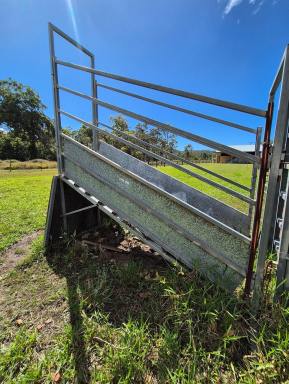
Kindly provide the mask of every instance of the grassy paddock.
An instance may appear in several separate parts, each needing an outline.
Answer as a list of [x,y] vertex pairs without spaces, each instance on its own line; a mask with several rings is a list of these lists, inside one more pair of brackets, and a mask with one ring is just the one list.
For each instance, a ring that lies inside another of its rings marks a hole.
[[32,170],[26,171],[20,170],[11,172],[7,171],[0,171],[0,253],[7,247],[20,239],[23,235],[44,227],[46,216],[46,212],[50,189],[51,180],[56,171],[54,170]]
[[[43,247],[43,237],[39,237],[34,243],[28,256],[15,268],[7,274],[0,273],[0,383],[36,383],[47,384],[52,382],[75,383],[167,384],[220,383],[268,384],[289,382],[289,308],[273,302],[266,296],[258,316],[254,316],[242,301],[204,280],[195,272],[187,272],[166,264],[154,255],[141,256],[140,248],[129,258],[118,253],[104,253],[93,251],[70,239],[50,257],[45,257]],[[12,173],[0,172],[0,222],[1,243],[2,250],[23,235],[44,226],[51,179],[55,171],[16,171]]]
[[[226,193],[195,178],[170,166],[158,166],[157,169],[164,173],[169,175],[211,196],[228,204],[241,211],[246,212],[248,205],[242,201]],[[242,184],[245,186],[250,187],[251,179],[252,165],[248,164],[225,164],[205,163],[201,166]],[[239,188],[210,175],[191,166],[185,164],[182,166],[194,172],[199,174],[228,187],[236,191],[248,196],[247,192]]]
[[41,238],[34,243],[29,257],[0,283],[1,294],[6,298],[2,304],[0,323],[2,331],[0,337],[2,348],[0,352],[0,383],[51,383],[56,376],[64,383],[103,383],[144,384],[159,383],[163,384],[222,383],[287,383],[289,378],[289,338],[288,331],[289,311],[286,307],[265,303],[257,318],[253,316],[243,303],[204,280],[196,273],[174,268],[158,260],[148,262],[148,258],[136,257],[124,260],[118,255],[103,255],[89,251],[73,241],[69,242],[68,249],[64,246],[48,259],[44,258]]

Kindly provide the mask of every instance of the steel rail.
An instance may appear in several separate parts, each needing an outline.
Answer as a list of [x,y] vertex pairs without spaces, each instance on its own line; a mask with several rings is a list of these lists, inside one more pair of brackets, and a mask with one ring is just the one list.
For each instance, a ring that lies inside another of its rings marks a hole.
[[249,237],[236,230],[211,216],[205,213],[191,205],[175,196],[153,184],[143,178],[124,168],[118,164],[99,153],[95,151],[80,143],[74,139],[62,133],[61,136],[65,139],[71,142],[98,158],[115,168],[126,174],[132,178],[149,187],[163,195],[174,201],[188,210],[217,226],[229,233],[239,238],[246,243],[250,245],[251,239]]
[[50,21],[48,24],[52,31],[56,33],[77,48],[87,55],[91,57],[95,57],[93,56],[95,55],[86,48],[80,44],[75,40],[69,36],[53,24]]
[[113,129],[123,135],[130,139],[131,138],[135,140],[145,146],[148,146],[169,156],[175,159],[183,162],[195,168],[207,173],[211,175],[235,186],[248,192],[251,192],[251,188],[245,186],[225,177],[203,167],[184,158],[174,153],[169,152],[155,145],[145,141],[139,138],[132,134],[128,134],[122,131],[116,129],[104,123],[100,122],[99,121],[99,125],[101,125],[107,128],[112,130]]
[[156,233],[151,233],[149,229],[142,226],[133,219],[130,218],[128,222],[128,216],[118,207],[112,205],[109,207],[103,202],[98,200],[95,196],[90,194],[87,190],[78,187],[76,183],[72,179],[68,179],[65,175],[60,178],[65,182],[71,186],[76,190],[83,196],[97,206],[98,208],[127,229],[142,241],[146,243],[154,249],[158,253],[164,257],[164,259],[171,263],[173,265],[179,264],[186,267],[188,266],[181,260],[177,258],[173,255],[178,253],[177,251],[166,244],[158,237],[157,240],[158,244],[151,238],[156,237]]
[[[273,99],[282,79],[283,73],[283,69],[286,55],[287,47],[284,52],[280,63],[274,79],[269,94],[271,102],[272,100]],[[289,45],[287,46],[288,47]]]
[[168,217],[157,211],[153,209],[146,203],[140,199],[130,193],[126,191],[121,188],[116,188],[114,184],[110,182],[100,175],[86,168],[78,161],[74,159],[68,154],[62,153],[62,157],[66,158],[92,177],[97,179],[111,188],[115,191],[119,193],[129,200],[134,202],[137,205],[160,220],[163,221],[174,230],[179,233],[186,238],[195,245],[200,248],[207,253],[225,264],[231,268],[244,277],[246,276],[246,270],[228,258],[228,257],[221,253],[216,252],[211,248],[202,240],[199,239],[184,228],[168,219]]
[[180,136],[199,143],[205,146],[213,148],[241,159],[249,161],[251,163],[255,163],[260,166],[260,158],[256,156],[241,152],[233,148],[219,143],[209,139],[204,138],[198,135],[193,134],[176,127],[166,124],[150,118],[130,111],[114,105],[108,103],[76,91],[70,89],[62,86],[57,87],[62,90],[89,100],[94,100],[99,105],[103,107],[117,112],[148,124],[159,128],[173,133]]
[[281,82],[283,73],[283,69],[284,61],[282,61],[279,68],[275,78],[274,80],[269,94],[270,100],[273,100],[275,96],[275,94]]
[[227,187],[213,181],[207,178],[177,164],[167,159],[160,155],[154,153],[141,147],[140,146],[118,136],[110,132],[105,131],[94,125],[82,119],[68,113],[64,111],[60,111],[60,113],[76,120],[80,122],[88,127],[96,129],[100,133],[105,134],[113,138],[113,139],[130,147],[140,151],[152,157],[164,162],[169,165],[187,174],[204,182],[233,196],[253,206],[255,205],[255,201],[249,197],[243,195]]
[[240,104],[230,102],[197,94],[186,91],[181,90],[159,85],[130,78],[98,70],[94,70],[88,67],[75,64],[61,60],[57,59],[56,62],[57,64],[90,73],[92,72],[99,76],[110,78],[115,80],[140,86],[162,92],[190,99],[225,108],[261,117],[266,117],[266,111],[259,109]]
[[98,82],[96,86],[109,90],[122,94],[151,103],[157,105],[181,112],[197,117],[224,125],[232,127],[241,130],[251,133],[256,134],[256,130],[236,123],[221,119],[211,116],[194,111],[167,103],[163,102],[150,98],[146,97],[130,92],[106,85]]
[[71,211],[68,212],[63,215],[61,215],[61,217],[66,216],[68,216],[84,212],[85,211],[95,208],[97,207],[94,205],[90,205],[90,206],[78,209]]

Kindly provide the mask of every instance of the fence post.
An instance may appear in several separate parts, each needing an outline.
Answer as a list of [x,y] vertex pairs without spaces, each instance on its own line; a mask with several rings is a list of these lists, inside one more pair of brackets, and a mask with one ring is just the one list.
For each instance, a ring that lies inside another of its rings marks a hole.
[[[58,80],[58,75],[55,53],[54,38],[54,34],[53,27],[51,23],[49,23],[49,42],[50,52],[51,70],[53,90],[54,100],[54,119],[56,144],[56,148],[58,171],[59,175],[63,173],[64,170],[63,167],[61,151],[61,128],[60,105],[59,97]],[[63,216],[63,221],[64,231],[67,232],[67,220],[65,215],[66,211],[65,200],[63,186],[61,180],[60,184],[61,190],[61,204]]]
[[61,152],[61,119],[59,110],[60,108],[59,96],[58,81],[58,75],[55,53],[53,29],[52,25],[49,22],[49,39],[50,55],[51,69],[52,81],[54,100],[54,121],[55,131],[56,145],[57,157],[58,171],[60,175],[63,171]]
[[[280,181],[280,164],[285,141],[287,137],[289,94],[289,51],[287,46],[284,56],[281,84],[280,99],[276,125],[273,150],[270,167],[270,171],[264,216],[263,225],[260,239],[259,250],[259,254],[256,272],[253,301],[255,306],[257,306],[262,294],[262,286],[264,275],[264,268],[268,251],[270,248],[270,240],[272,228],[272,224],[276,217],[275,213],[276,213]],[[273,104],[273,100],[269,101]]]

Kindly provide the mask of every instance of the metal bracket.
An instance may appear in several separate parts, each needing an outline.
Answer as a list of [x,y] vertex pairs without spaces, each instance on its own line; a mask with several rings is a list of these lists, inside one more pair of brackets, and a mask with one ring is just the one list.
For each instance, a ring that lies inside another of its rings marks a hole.
[[67,216],[79,213],[90,209],[95,208],[98,206],[96,205],[93,205],[79,209],[68,212],[63,215],[60,216],[62,217]]

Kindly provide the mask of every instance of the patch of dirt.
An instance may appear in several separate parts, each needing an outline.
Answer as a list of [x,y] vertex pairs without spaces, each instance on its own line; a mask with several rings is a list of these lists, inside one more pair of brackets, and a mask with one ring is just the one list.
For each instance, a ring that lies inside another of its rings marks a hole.
[[141,261],[147,269],[159,266],[163,266],[167,265],[163,258],[150,247],[138,239],[137,237],[125,234],[118,230],[118,226],[108,228],[100,228],[94,232],[87,232],[79,236],[78,237],[78,245],[83,248],[88,248],[91,254],[93,254],[101,261],[109,260],[112,263],[116,263],[119,265],[123,264],[125,265],[131,261]]
[[[148,287],[154,282],[156,275],[167,268],[167,262],[151,248],[143,243],[136,237],[130,236],[122,231],[117,227],[110,227],[80,234],[65,251],[63,244],[45,258],[12,275],[8,274],[24,257],[28,255],[31,248],[31,244],[42,231],[38,231],[25,237],[6,251],[4,255],[4,263],[0,268],[0,304],[1,310],[0,325],[7,335],[7,341],[23,326],[36,331],[39,335],[39,349],[47,349],[63,330],[64,325],[70,323],[75,316],[80,322],[81,318],[79,311],[80,303],[88,314],[95,309],[103,308],[109,314],[111,321],[118,325],[122,323],[127,316],[127,312],[137,314],[142,313],[142,305],[152,299],[153,295]],[[141,263],[141,267],[131,271],[125,269],[134,261]],[[136,292],[130,288],[136,286],[138,280],[144,281]],[[118,300],[116,305],[112,305],[106,297],[108,293],[114,303]],[[116,267],[124,269],[121,273],[116,271]],[[100,271],[107,271],[107,276]],[[146,311],[150,311],[150,305]]]
[[25,236],[19,241],[10,247],[6,250],[4,252],[1,256],[1,261],[3,261],[0,267],[1,275],[8,272],[14,268],[19,262],[29,254],[31,243],[44,231],[40,230],[34,232],[31,234]]

